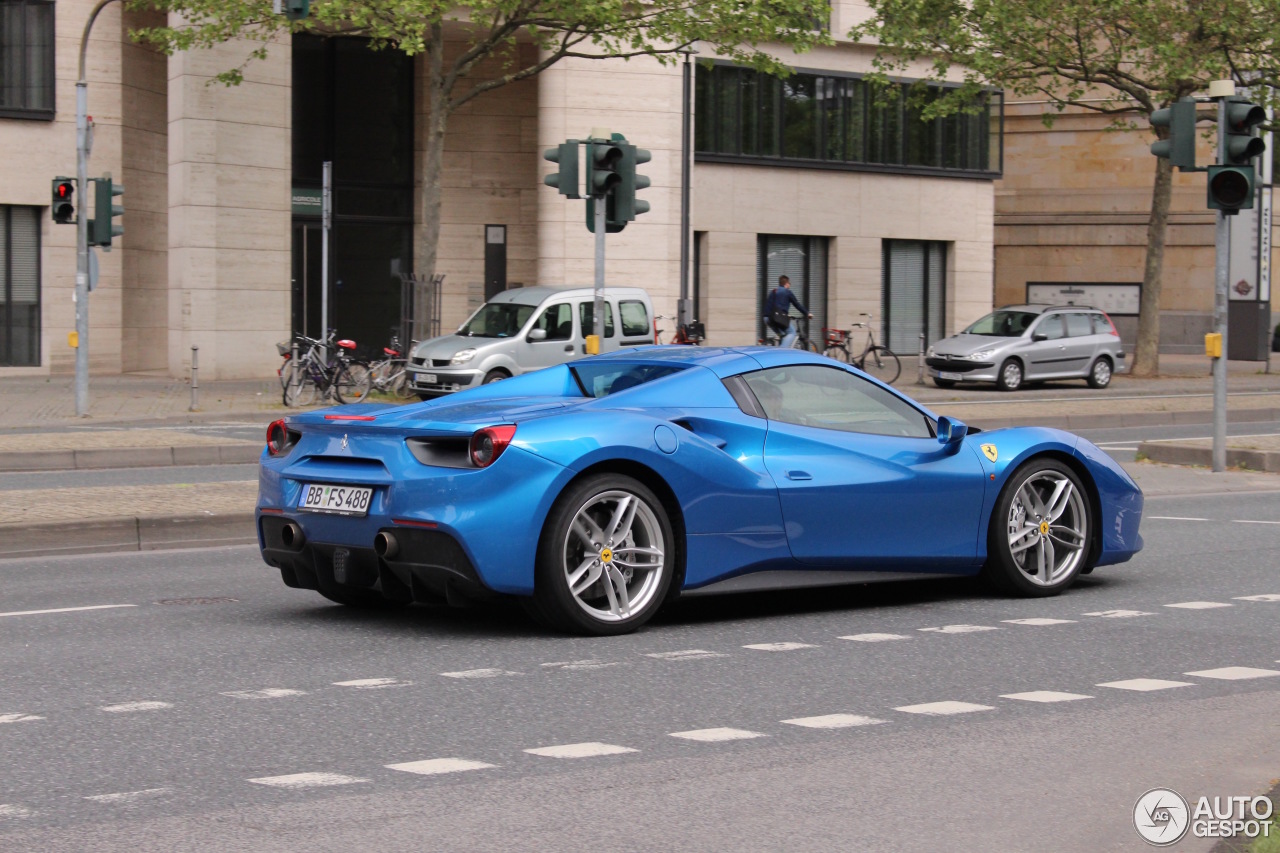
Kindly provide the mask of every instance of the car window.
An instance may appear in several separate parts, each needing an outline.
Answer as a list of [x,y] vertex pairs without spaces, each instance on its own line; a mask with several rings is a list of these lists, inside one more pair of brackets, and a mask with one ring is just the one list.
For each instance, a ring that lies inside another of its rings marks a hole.
[[1063,338],[1065,334],[1061,314],[1052,314],[1043,318],[1041,322],[1034,328],[1034,334],[1043,334],[1046,340],[1054,340]]
[[1073,312],[1065,314],[1066,328],[1068,337],[1088,336],[1093,334],[1092,325],[1088,314],[1081,312],[1079,313]]
[[992,313],[980,319],[965,329],[963,333],[978,335],[1004,337],[1017,337],[1022,335],[1036,319],[1037,314],[1028,312],[1001,310]]
[[744,378],[769,419],[773,420],[846,432],[928,438],[933,436],[932,426],[923,413],[884,389],[865,379],[843,369],[816,365],[791,365],[746,374]]
[[546,331],[546,340],[570,340],[573,336],[572,308],[568,303],[553,304],[545,310],[532,327]]
[[465,336],[494,337],[508,337],[517,335],[534,311],[536,306],[508,303],[486,303],[459,329],[458,334]]
[[1090,315],[1092,321],[1094,334],[1110,334],[1112,331],[1112,326],[1108,319],[1105,315],[1099,313],[1095,313]]
[[[584,336],[595,334],[594,321],[594,301],[588,301],[580,304],[580,322]],[[614,321],[611,303],[605,300],[605,338],[614,338]]]
[[640,301],[625,300],[619,302],[619,310],[622,326],[623,337],[646,336],[651,336],[653,328],[644,303]]
[[585,394],[590,397],[599,398],[635,387],[675,373],[684,370],[684,366],[619,363],[613,360],[591,363],[595,360],[586,360],[572,365],[570,369]]

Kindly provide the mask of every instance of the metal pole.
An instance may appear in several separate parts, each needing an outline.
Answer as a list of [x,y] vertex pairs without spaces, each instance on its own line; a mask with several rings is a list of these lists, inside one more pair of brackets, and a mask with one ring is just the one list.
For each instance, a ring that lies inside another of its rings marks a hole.
[[191,401],[189,411],[194,412],[198,411],[198,345],[192,345],[191,366]]
[[329,330],[329,240],[332,216],[332,161],[324,161],[322,169],[322,249],[321,268],[322,286],[321,301],[322,327],[319,337],[321,342],[320,349],[321,364],[327,364],[326,346]]
[[925,365],[926,343],[926,336],[923,331],[919,336],[919,345],[917,365],[917,377],[916,384],[921,385],[925,385]]
[[[1214,320],[1215,330],[1220,336],[1221,351],[1213,365],[1213,428],[1212,471],[1221,472],[1225,470],[1226,450],[1226,432],[1228,325],[1229,233],[1228,221],[1225,212],[1219,209],[1216,213],[1215,256],[1215,281]],[[1227,130],[1227,100],[1221,97],[1218,102],[1218,148],[1220,161],[1225,151]]]
[[687,51],[684,56],[682,91],[681,190],[680,290],[677,312],[677,324],[684,324],[690,322],[693,314],[689,291],[690,235],[690,146],[689,142],[691,121],[691,70],[690,55]]
[[604,352],[604,301],[605,267],[606,208],[607,200],[603,195],[594,199],[595,265],[593,318],[594,316],[594,333],[597,337],[598,352]]

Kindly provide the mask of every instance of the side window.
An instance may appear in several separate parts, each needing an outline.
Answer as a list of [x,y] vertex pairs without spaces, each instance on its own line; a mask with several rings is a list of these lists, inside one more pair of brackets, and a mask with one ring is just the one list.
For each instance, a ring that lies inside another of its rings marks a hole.
[[546,330],[546,340],[570,340],[573,335],[573,327],[571,306],[567,303],[558,303],[547,308],[534,324],[533,328]]
[[1093,334],[1091,321],[1089,315],[1085,313],[1069,313],[1065,315],[1067,334],[1068,337],[1088,336]]
[[1033,334],[1043,334],[1047,340],[1055,340],[1063,338],[1065,333],[1061,314],[1052,314],[1045,316],[1035,328]]
[[[594,326],[594,300],[580,303],[580,322],[584,337],[595,333]],[[615,333],[613,313],[611,304],[606,300],[604,304],[605,310],[605,338],[613,338]]]
[[866,380],[840,368],[811,365],[800,365],[767,369],[748,374],[743,377],[770,420],[854,433],[930,438],[934,435],[932,425],[923,413],[898,397]]
[[619,310],[622,326],[622,333],[623,337],[651,336],[654,331],[644,303],[640,301],[620,301]]

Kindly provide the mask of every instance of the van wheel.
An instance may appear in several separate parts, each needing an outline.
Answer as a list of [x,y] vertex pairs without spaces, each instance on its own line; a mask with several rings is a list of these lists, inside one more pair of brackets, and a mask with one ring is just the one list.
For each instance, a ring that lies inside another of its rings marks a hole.
[[500,381],[504,379],[510,378],[510,374],[503,370],[499,369],[494,369],[485,374],[482,384],[489,384]]
[[1008,359],[1001,366],[996,385],[1000,391],[1015,391],[1023,384],[1023,369],[1021,363],[1015,359]]
[[1093,364],[1090,370],[1088,378],[1088,384],[1091,388],[1100,389],[1107,387],[1111,381],[1112,375],[1112,369],[1110,361],[1104,357],[1099,357]]

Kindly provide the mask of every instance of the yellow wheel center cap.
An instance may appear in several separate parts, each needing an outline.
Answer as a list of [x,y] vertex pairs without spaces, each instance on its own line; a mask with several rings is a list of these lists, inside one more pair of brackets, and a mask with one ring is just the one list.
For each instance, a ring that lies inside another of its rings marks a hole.
[[1043,520],[1040,524],[1039,528],[1041,535],[1048,535],[1050,530],[1050,525],[1047,520]]
[[607,563],[611,562],[613,555],[612,550],[608,548],[604,548],[600,553],[600,558],[602,562]]

